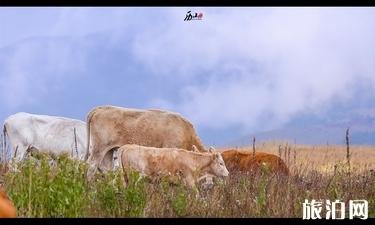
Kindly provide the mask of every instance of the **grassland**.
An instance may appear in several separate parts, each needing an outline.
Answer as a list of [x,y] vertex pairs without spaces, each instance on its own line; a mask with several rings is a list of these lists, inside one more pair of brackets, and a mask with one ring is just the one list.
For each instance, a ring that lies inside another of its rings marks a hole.
[[[341,200],[347,202],[351,199],[366,199],[369,203],[369,217],[375,217],[375,147],[367,146],[351,146],[350,175],[348,170],[345,146],[302,146],[288,145],[284,143],[269,142],[256,146],[256,151],[268,152],[281,156],[290,168],[292,174],[288,178],[276,175],[270,174],[266,168],[257,173],[241,174],[222,180],[217,180],[212,188],[208,189],[199,186],[199,197],[196,190],[191,190],[187,188],[178,180],[172,184],[162,177],[157,183],[151,183],[147,178],[138,180],[138,174],[133,172],[130,181],[130,185],[125,189],[122,184],[122,170],[117,170],[104,175],[98,174],[95,181],[87,182],[85,178],[86,164],[61,156],[55,165],[50,165],[48,159],[37,160],[30,157],[23,163],[18,165],[19,171],[2,174],[0,179],[17,208],[19,217],[293,217],[302,218],[302,203],[304,199]],[[241,148],[252,152],[252,147]]]
[[[280,156],[287,164],[291,171],[298,170],[295,172],[301,172],[301,170],[308,172],[315,171],[324,174],[332,174],[334,171],[335,165],[345,164],[347,162],[346,153],[347,150],[345,145],[323,145],[312,146],[288,144],[287,142],[278,142],[265,142],[256,146],[256,151],[265,152]],[[371,170],[375,170],[375,146],[362,146],[359,145],[355,146],[350,146],[350,153],[351,173],[362,173]],[[246,150],[250,152],[253,151],[252,147],[226,147],[217,150],[233,149]]]

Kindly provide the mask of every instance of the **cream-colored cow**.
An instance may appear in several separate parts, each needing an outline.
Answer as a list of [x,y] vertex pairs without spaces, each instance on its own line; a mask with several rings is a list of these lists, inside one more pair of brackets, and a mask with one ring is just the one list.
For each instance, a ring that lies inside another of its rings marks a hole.
[[223,159],[220,153],[204,153],[189,151],[183,149],[173,148],[162,148],[148,147],[136,145],[125,145],[118,149],[123,170],[125,174],[124,179],[126,185],[128,181],[127,174],[130,168],[140,172],[141,176],[153,177],[178,175],[184,180],[186,184],[192,188],[196,187],[196,182],[200,179],[207,177],[205,176],[216,177],[225,177],[229,175],[229,173],[226,167]]
[[88,139],[86,157],[90,165],[87,175],[90,180],[98,168],[103,171],[113,168],[113,151],[126,144],[135,144],[145,146],[161,148],[179,148],[193,151],[192,146],[195,145],[199,152],[204,152],[205,150],[201,141],[195,131],[193,125],[179,114],[167,111],[157,110],[143,110],[133,109],[111,106],[99,106],[90,111],[87,117],[87,129]]

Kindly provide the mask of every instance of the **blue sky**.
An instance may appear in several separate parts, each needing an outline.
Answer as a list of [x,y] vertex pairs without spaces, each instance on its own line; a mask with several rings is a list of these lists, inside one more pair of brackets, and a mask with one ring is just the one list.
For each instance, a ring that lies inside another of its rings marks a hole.
[[[159,108],[178,112],[191,121],[206,145],[217,145],[247,134],[280,128],[294,123],[303,124],[313,115],[320,117],[329,115],[330,120],[343,119],[335,115],[355,109],[375,115],[374,91],[375,77],[375,8],[297,8],[187,8],[183,7],[173,8],[62,8],[29,8],[0,8],[0,118],[2,122],[7,116],[20,111],[41,114],[61,116],[85,120],[86,115],[94,106],[109,104],[132,108]],[[202,21],[183,21],[188,10],[204,13]]]

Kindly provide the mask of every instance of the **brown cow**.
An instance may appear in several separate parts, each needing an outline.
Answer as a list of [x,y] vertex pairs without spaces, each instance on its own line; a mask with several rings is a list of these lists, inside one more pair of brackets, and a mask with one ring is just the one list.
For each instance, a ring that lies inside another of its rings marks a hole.
[[[179,114],[167,111],[155,110],[143,110],[133,109],[111,106],[99,106],[91,110],[87,117],[87,134],[88,139],[86,157],[90,163],[90,166],[87,174],[89,179],[94,175],[96,169],[103,170],[107,170],[113,167],[113,151],[126,144],[136,144],[144,146],[163,148],[167,147],[184,149],[192,151],[193,145],[201,152],[205,151],[202,143],[195,131],[193,125]],[[89,145],[92,140],[92,146]]]
[[13,204],[9,198],[8,197],[4,190],[0,187],[0,218],[15,218],[16,216],[16,210]]
[[230,150],[226,150],[221,153],[228,169],[230,173],[239,172],[245,172],[255,170],[259,170],[262,166],[262,165],[266,164],[270,170],[271,173],[277,173],[289,176],[289,169],[281,158],[275,155],[262,152],[256,152],[254,158],[252,152],[246,151],[242,151],[231,149]]
[[229,175],[229,174],[222,157],[219,152],[210,154],[190,151],[176,148],[162,148],[148,147],[136,145],[124,145],[119,149],[121,161],[124,173],[125,186],[128,183],[127,172],[130,168],[140,172],[142,176],[155,177],[181,175],[186,184],[192,188],[196,187],[196,183],[198,179],[207,175],[211,176],[224,177]]

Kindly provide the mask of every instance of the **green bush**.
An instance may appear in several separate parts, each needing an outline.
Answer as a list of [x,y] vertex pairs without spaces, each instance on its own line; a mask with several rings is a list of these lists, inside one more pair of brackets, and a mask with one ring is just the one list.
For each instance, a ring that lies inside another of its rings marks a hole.
[[85,169],[84,164],[71,160],[65,156],[61,156],[58,160],[56,167],[51,168],[47,159],[37,160],[31,157],[26,158],[25,162],[17,165],[19,171],[15,172],[11,172],[7,174],[9,195],[14,202],[21,215],[28,217],[79,217],[83,215],[85,210],[85,204],[88,200],[85,196],[85,183],[82,175]]

